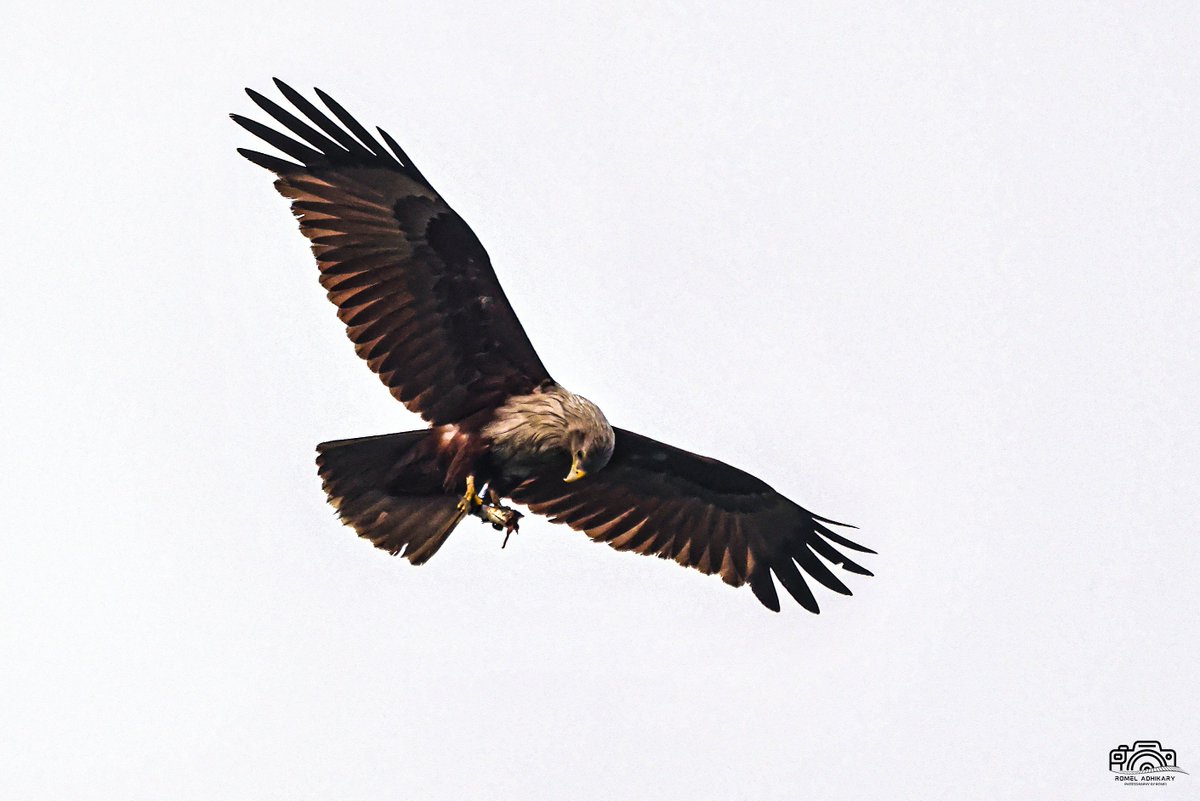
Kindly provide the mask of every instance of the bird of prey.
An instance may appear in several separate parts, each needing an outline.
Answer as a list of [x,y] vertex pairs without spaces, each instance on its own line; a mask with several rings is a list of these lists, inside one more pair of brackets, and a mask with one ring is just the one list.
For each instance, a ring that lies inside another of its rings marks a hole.
[[246,93],[287,133],[235,114],[233,120],[288,158],[240,148],[238,153],[278,176],[273,185],[287,199],[315,255],[322,283],[358,353],[402,404],[429,422],[423,430],[326,442],[317,446],[319,473],[330,501],[346,524],[377,546],[419,565],[432,557],[466,515],[512,533],[522,515],[503,503],[507,499],[617,549],[668,558],[737,586],[748,585],[761,603],[776,612],[781,607],[772,574],[802,607],[820,612],[805,575],[837,593],[851,594],[829,565],[860,575],[873,575],[836,548],[875,553],[832,530],[842,524],[813,514],[757,478],[731,466],[610,425],[598,406],[555,382],[541,362],[504,293],[482,244],[391,137],[378,128],[378,139],[327,94],[315,89],[327,112],[278,79],[274,84],[299,115],[249,88]]

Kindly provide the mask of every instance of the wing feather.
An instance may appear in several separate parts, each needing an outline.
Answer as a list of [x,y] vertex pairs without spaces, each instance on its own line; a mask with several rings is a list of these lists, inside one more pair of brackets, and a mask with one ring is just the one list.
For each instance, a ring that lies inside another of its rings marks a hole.
[[607,467],[571,485],[554,478],[532,478],[513,490],[513,499],[616,549],[656,555],[722,578],[733,587],[748,584],[756,597],[767,607],[779,611],[779,598],[772,575],[802,607],[817,614],[820,608],[806,577],[840,594],[851,592],[821,558],[850,572],[870,576],[870,572],[847,558],[834,545],[868,553],[875,552],[831,531],[828,525],[843,525],[812,514],[753,476],[721,462],[666,445],[634,433],[616,429],[616,448]]
[[359,156],[371,155],[362,144],[355,140],[340,127],[332,121],[317,107],[295,90],[277,78],[273,81],[286,99],[310,120],[341,145],[347,152]]
[[401,402],[434,424],[453,423],[503,403],[511,394],[526,394],[551,380],[519,322],[491,266],[489,256],[465,222],[446,204],[391,136],[378,132],[390,151],[336,101],[316,89],[329,114],[277,79],[275,84],[296,113],[250,89],[248,95],[282,130],[233,114],[238,124],[295,162],[250,150],[238,150],[247,159],[278,174],[275,188],[289,200],[316,257],[322,283],[359,354]]

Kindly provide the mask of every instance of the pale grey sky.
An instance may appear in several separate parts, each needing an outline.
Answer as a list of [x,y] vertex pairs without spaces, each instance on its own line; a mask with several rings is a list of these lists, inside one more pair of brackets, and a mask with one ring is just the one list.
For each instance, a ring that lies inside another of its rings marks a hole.
[[[875,4],[602,6],[240,2],[223,4],[23,5],[8,11],[2,99],[7,237],[0,336],[1,483],[7,502],[0,593],[0,799],[1015,799],[1186,798],[1200,782],[1197,607],[1200,336],[1200,15],[1195,4]],[[821,594],[822,615],[765,612],[750,594],[665,562],[615,552],[532,518],[503,553],[495,532],[469,522],[421,569],[373,549],[334,519],[312,466],[316,442],[418,427],[355,356],[319,286],[309,252],[268,176],[233,152],[253,141],[225,115],[256,112],[241,87],[270,91],[275,74],[301,89],[322,86],[366,123],[386,127],[479,235],[545,364],[559,381],[597,401],[614,423],[744,467],[819,513],[859,524],[876,578],[850,577],[855,598]],[[1185,786],[1130,791],[1108,773],[1108,750],[1139,738],[1177,749]]]

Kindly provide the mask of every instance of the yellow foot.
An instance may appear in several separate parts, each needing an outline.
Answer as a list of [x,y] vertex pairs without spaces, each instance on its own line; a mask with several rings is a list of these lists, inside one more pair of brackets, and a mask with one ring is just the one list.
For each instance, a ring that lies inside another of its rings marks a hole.
[[476,493],[474,476],[470,474],[467,478],[467,485],[465,494],[459,502],[457,507],[460,512],[472,513],[483,505],[483,501]]

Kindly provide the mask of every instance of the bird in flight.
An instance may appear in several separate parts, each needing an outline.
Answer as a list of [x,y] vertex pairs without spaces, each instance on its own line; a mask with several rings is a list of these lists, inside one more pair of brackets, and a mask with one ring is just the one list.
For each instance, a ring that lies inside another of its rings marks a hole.
[[779,612],[780,602],[772,575],[803,608],[820,612],[806,576],[838,593],[851,594],[829,565],[860,575],[873,575],[837,548],[875,554],[832,529],[845,525],[813,514],[753,476],[734,467],[613,426],[595,404],[556,383],[544,367],[508,301],[481,243],[385,130],[376,137],[327,94],[315,89],[327,112],[278,79],[275,85],[300,116],[249,88],[247,93],[286,133],[234,113],[233,120],[288,158],[246,149],[237,152],[277,175],[274,186],[286,198],[314,252],[323,286],[358,353],[402,404],[429,422],[422,430],[325,442],[317,446],[319,473],[330,501],[344,522],[378,547],[420,565],[433,556],[464,517],[473,516],[508,534],[516,531],[522,514],[503,504],[507,499],[619,550],[651,554],[718,576],[732,587],[748,585],[762,605]]

